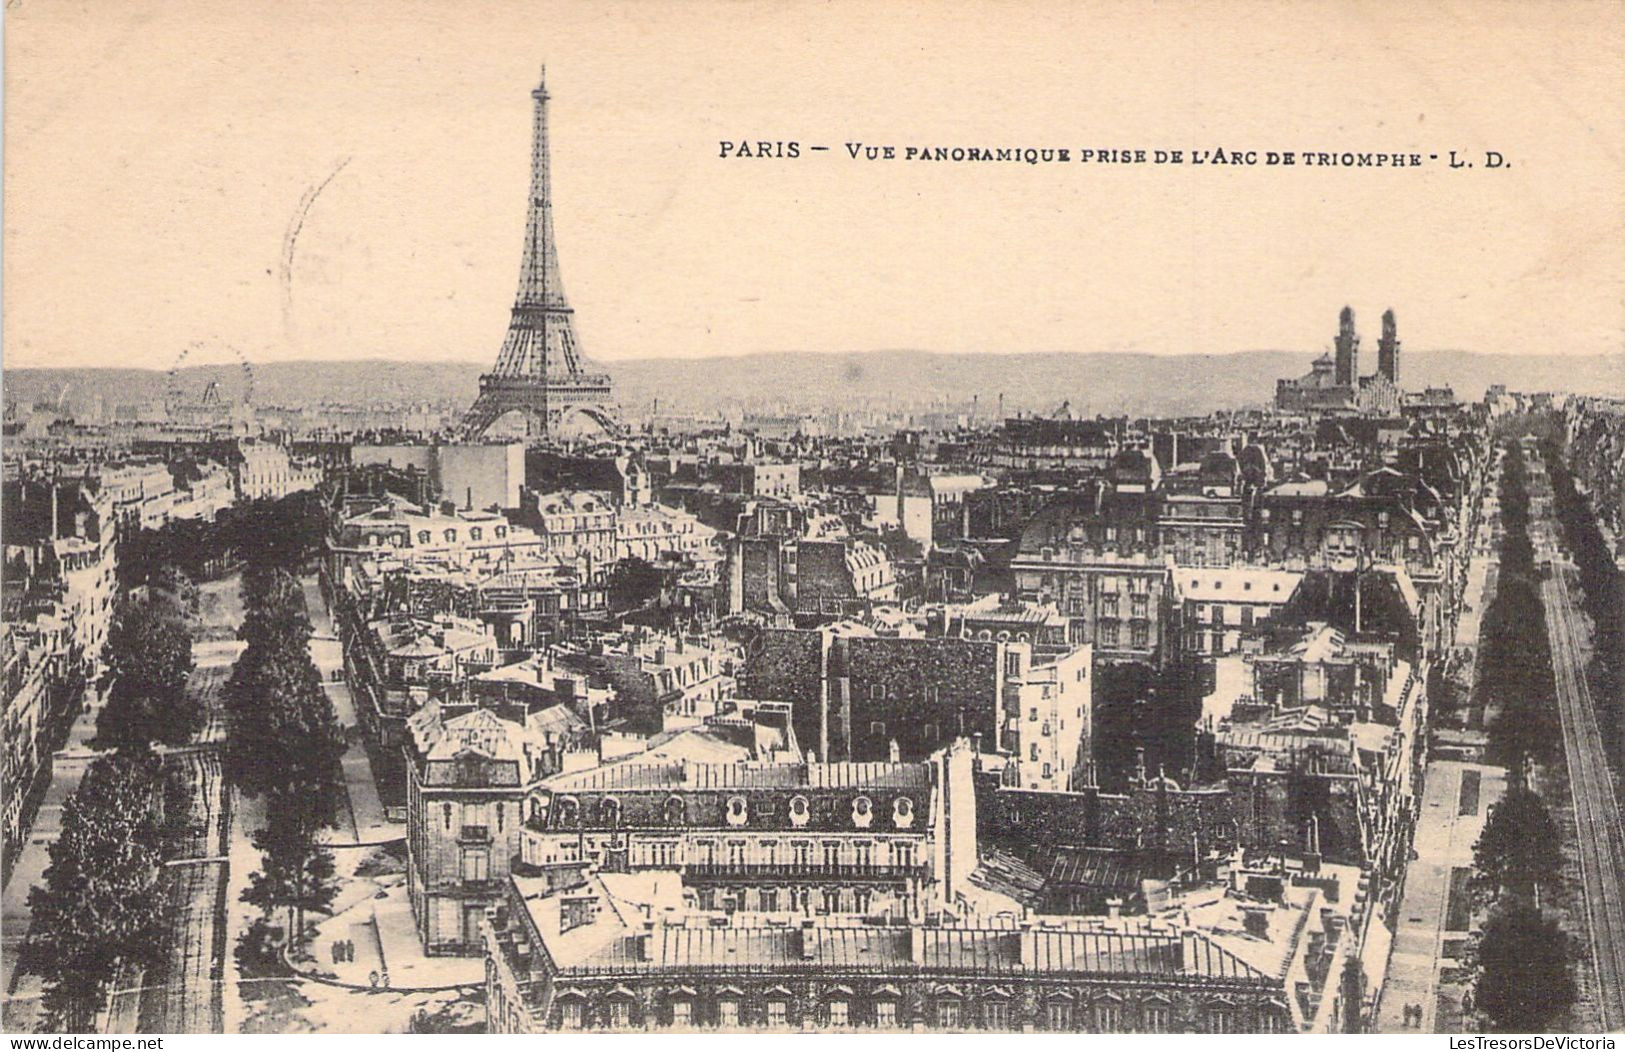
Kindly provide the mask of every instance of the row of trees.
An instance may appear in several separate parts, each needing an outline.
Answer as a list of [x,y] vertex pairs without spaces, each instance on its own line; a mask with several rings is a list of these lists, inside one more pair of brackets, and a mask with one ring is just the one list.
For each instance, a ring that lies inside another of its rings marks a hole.
[[1546,1030],[1553,1016],[1573,1003],[1576,989],[1570,972],[1571,942],[1556,920],[1543,913],[1539,905],[1542,888],[1554,888],[1560,880],[1562,862],[1558,829],[1537,793],[1521,783],[1514,783],[1491,811],[1475,850],[1475,875],[1481,889],[1489,893],[1491,908],[1478,945],[1478,977],[1475,991],[1478,1008],[1502,1031],[1525,1033]]
[[196,581],[216,577],[241,563],[286,567],[297,566],[322,546],[324,523],[321,492],[309,489],[282,498],[249,501],[224,509],[216,521],[176,520],[160,528],[136,531],[121,539],[118,571],[122,585],[131,589],[148,584],[153,573],[164,567],[177,567]]
[[242,588],[245,615],[240,634],[247,644],[224,691],[231,720],[225,767],[228,780],[247,796],[266,800],[266,826],[254,834],[253,843],[262,855],[262,868],[251,876],[242,898],[270,916],[283,907],[291,912],[290,944],[296,944],[303,930],[304,912],[328,907],[337,889],[332,856],[317,839],[321,831],[335,823],[343,791],[341,759],[345,748],[344,736],[309,652],[311,629],[300,582],[288,569],[256,564],[244,573]]
[[1498,1030],[1524,1033],[1538,1031],[1575,999],[1569,940],[1556,920],[1541,912],[1541,893],[1559,885],[1562,863],[1559,832],[1544,802],[1525,781],[1535,765],[1557,760],[1561,736],[1539,578],[1527,530],[1529,518],[1526,465],[1520,443],[1509,442],[1501,484],[1501,512],[1504,529],[1496,596],[1484,618],[1480,682],[1498,713],[1489,726],[1491,756],[1509,769],[1511,782],[1505,795],[1492,807],[1474,851],[1476,890],[1490,908],[1477,949],[1476,1004]]
[[45,1030],[92,1031],[97,1014],[102,1010],[121,962],[149,968],[159,963],[164,951],[165,903],[160,881],[162,863],[171,852],[179,823],[186,815],[183,794],[156,753],[128,751],[96,759],[64,807],[61,834],[51,847],[44,883],[29,892],[34,935],[29,950],[29,967],[44,978]]
[[42,884],[31,889],[32,931],[28,965],[45,979],[44,1005],[48,1029],[92,1030],[121,963],[149,967],[159,964],[165,951],[166,903],[161,881],[162,863],[178,851],[190,820],[191,788],[153,748],[154,744],[179,745],[191,740],[204,721],[203,708],[186,688],[193,665],[191,646],[197,611],[196,589],[186,575],[170,567],[157,574],[145,594],[124,598],[115,614],[105,649],[107,705],[98,718],[95,746],[112,752],[93,761],[64,807],[61,834],[51,846]]
[[1625,766],[1625,575],[1620,571],[1589,502],[1580,495],[1556,440],[1542,442],[1542,450],[1553,485],[1555,507],[1567,546],[1573,554],[1578,571],[1584,609],[1593,627],[1592,656],[1588,671],[1593,702],[1598,706],[1597,716],[1609,755],[1616,758],[1616,766]]
[[154,742],[174,746],[190,742],[204,723],[207,715],[200,701],[186,690],[194,664],[192,645],[197,623],[196,589],[184,573],[170,567],[160,587],[149,588],[146,593],[122,597],[110,625],[105,653],[107,670],[103,682],[108,702],[97,719],[96,747],[122,751],[147,749]]
[[1495,597],[1486,611],[1480,635],[1483,641],[1478,683],[1486,702],[1496,712],[1488,726],[1490,759],[1516,773],[1526,771],[1532,763],[1549,763],[1559,756],[1562,740],[1539,575],[1528,534],[1527,472],[1520,444],[1513,442],[1508,445],[1500,487],[1501,521],[1504,529]]

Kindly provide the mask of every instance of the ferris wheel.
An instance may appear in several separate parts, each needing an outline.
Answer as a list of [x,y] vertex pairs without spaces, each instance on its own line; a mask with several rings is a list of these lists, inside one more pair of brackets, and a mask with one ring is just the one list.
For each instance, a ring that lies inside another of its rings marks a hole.
[[218,380],[209,380],[201,392],[189,397],[182,373],[189,368],[223,364],[233,366],[239,380],[237,386],[240,392],[235,401],[238,406],[252,405],[254,392],[254,371],[251,363],[241,350],[229,344],[212,344],[201,341],[195,341],[180,351],[167,373],[165,406],[172,414],[185,405],[221,406],[225,404]]

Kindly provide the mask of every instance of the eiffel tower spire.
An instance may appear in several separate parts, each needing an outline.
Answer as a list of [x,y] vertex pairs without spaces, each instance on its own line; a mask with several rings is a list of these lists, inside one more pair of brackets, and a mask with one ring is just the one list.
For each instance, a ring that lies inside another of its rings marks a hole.
[[465,416],[462,431],[467,439],[479,438],[499,416],[515,410],[526,414],[531,437],[544,437],[555,432],[566,415],[579,410],[607,430],[613,430],[615,414],[608,375],[587,373],[563,288],[554,233],[547,112],[548,99],[544,65],[537,87],[531,93],[534,103],[531,173],[525,240],[518,289],[508,330],[493,371],[481,377],[481,394]]

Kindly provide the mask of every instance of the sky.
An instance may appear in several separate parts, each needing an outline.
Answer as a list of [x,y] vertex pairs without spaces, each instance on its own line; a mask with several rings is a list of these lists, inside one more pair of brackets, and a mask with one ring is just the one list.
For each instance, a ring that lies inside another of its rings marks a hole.
[[[773,351],[1184,352],[1326,348],[1346,302],[1373,346],[1382,309],[1395,309],[1406,348],[1581,354],[1625,349],[1625,22],[1619,3],[947,3],[621,3],[16,0],[7,4],[5,56],[4,365],[170,366],[190,346],[190,362],[368,358],[495,361],[516,287],[527,191],[532,86],[548,64],[556,230],[564,281],[587,355],[601,361]],[[912,145],[1287,151],[1458,152],[1478,166],[1384,169],[851,161],[842,144]],[[799,159],[720,157],[720,140],[799,141]],[[1483,169],[1483,151],[1501,151],[1509,167]]]

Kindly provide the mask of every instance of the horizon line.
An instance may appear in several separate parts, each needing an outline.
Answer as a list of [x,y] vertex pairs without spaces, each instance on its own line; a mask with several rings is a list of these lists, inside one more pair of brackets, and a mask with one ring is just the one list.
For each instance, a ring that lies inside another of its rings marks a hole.
[[[760,350],[681,356],[643,356],[606,359],[587,356],[587,362],[610,369],[617,364],[660,362],[677,364],[755,357],[805,357],[904,354],[954,358],[1063,356],[1139,358],[1216,358],[1263,354],[1315,355],[1326,352],[1277,348],[1255,348],[1215,351],[1175,351],[1169,352],[1118,350],[1079,351],[1075,350],[950,351],[914,348],[874,348],[846,350]],[[343,358],[324,357],[273,359],[258,364],[266,366],[367,364],[485,366],[483,358],[408,358],[380,355]],[[1625,357],[1625,349],[1567,354],[1533,351],[1482,351],[1454,348],[1405,348],[1405,355],[1451,354],[1501,358],[1586,359]],[[96,364],[92,365],[29,365],[0,367],[0,373],[67,371],[130,371],[166,373],[173,368],[123,364]],[[234,362],[224,361],[182,366],[180,371],[236,366]]]

